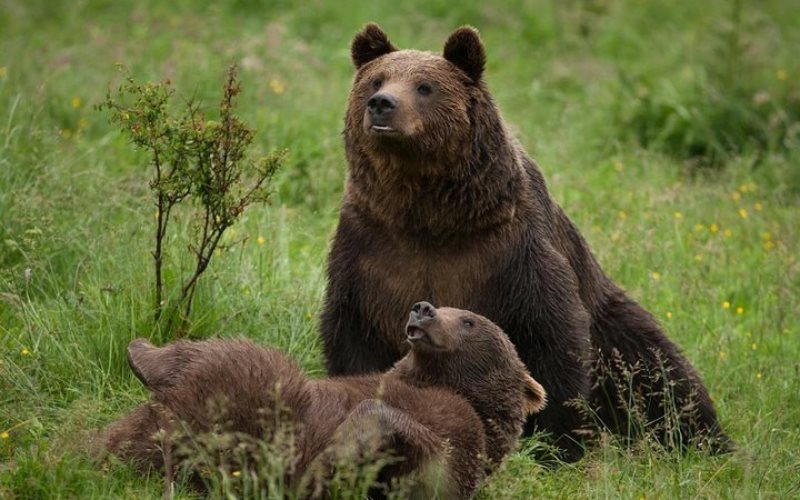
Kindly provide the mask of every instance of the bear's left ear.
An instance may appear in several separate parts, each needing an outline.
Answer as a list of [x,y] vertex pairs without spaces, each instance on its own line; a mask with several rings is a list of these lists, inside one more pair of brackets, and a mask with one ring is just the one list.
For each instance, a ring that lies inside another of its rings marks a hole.
[[146,340],[139,338],[130,342],[127,351],[129,365],[138,379],[151,391],[156,392],[172,385],[183,367],[191,358],[187,355],[181,355],[175,352],[185,347],[186,344],[176,343],[160,348],[155,346]]
[[468,26],[463,26],[451,34],[445,44],[443,54],[444,58],[453,63],[462,70],[476,83],[481,79],[485,67],[486,59],[485,50],[478,32],[475,28]]
[[351,44],[351,56],[354,66],[358,69],[365,64],[383,55],[398,50],[391,43],[386,35],[377,24],[369,23],[355,36]]
[[525,396],[525,402],[524,407],[527,415],[540,412],[546,405],[546,393],[542,385],[539,383],[528,374],[526,374],[524,381],[525,386],[524,390]]

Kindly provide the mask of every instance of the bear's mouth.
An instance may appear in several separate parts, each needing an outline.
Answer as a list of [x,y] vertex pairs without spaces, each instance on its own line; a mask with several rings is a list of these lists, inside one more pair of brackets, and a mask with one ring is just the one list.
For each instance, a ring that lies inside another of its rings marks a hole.
[[421,342],[432,344],[431,340],[426,331],[423,329],[415,325],[408,325],[406,329],[407,339],[410,343],[415,344]]
[[381,125],[373,124],[370,128],[373,133],[380,134],[391,134],[398,133],[396,129],[388,125]]

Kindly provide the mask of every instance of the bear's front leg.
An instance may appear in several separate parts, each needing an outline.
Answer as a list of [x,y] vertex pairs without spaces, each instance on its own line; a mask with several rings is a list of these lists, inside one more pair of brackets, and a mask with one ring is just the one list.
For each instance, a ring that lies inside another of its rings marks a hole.
[[590,316],[580,298],[577,277],[566,259],[545,241],[531,242],[526,252],[520,252],[509,264],[492,287],[502,292],[494,294],[496,299],[484,306],[486,316],[493,320],[506,331],[532,376],[541,383],[547,393],[548,405],[543,411],[529,418],[523,435],[530,435],[536,430],[552,434],[554,444],[560,449],[560,458],[567,461],[575,461],[583,455],[582,432],[587,426],[578,405],[589,396],[591,385],[589,362],[591,353],[590,332]]
[[402,354],[389,346],[378,331],[368,325],[360,310],[360,305],[353,292],[344,291],[348,284],[330,283],[327,297],[321,319],[321,332],[328,376],[355,375],[387,371]]
[[588,397],[591,385],[591,380],[587,369],[588,343],[585,336],[588,336],[588,326],[580,327],[573,323],[582,323],[579,318],[564,325],[541,318],[531,323],[532,348],[520,350],[522,360],[536,379],[547,390],[548,404],[543,411],[530,417],[525,426],[524,435],[530,435],[536,430],[549,432],[553,437],[553,442],[559,449],[559,459],[570,462],[575,461],[582,457],[584,450],[582,431],[586,428],[586,421],[579,409],[580,402]]

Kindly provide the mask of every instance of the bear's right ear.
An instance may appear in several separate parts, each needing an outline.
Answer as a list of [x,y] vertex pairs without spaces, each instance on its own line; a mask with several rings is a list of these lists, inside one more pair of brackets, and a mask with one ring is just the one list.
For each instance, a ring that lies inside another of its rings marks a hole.
[[354,66],[358,69],[365,64],[383,55],[397,50],[391,43],[386,35],[377,24],[369,23],[354,38],[351,45],[351,56]]
[[474,83],[480,82],[485,66],[486,60],[485,49],[476,29],[469,26],[463,26],[451,34],[445,44],[443,54],[444,58],[455,65],[467,74]]

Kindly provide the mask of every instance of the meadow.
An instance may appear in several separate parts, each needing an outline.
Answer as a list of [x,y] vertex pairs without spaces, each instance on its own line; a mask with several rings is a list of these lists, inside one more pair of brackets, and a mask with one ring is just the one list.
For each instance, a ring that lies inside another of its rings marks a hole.
[[[226,244],[200,283],[187,335],[192,338],[245,336],[288,353],[312,376],[325,376],[317,330],[328,245],[337,220],[346,167],[340,133],[352,72],[348,43],[365,22],[378,21],[398,47],[440,51],[448,34],[463,23],[478,27],[488,50],[487,82],[510,128],[541,166],[553,196],[583,232],[606,271],[658,318],[702,375],[738,451],[721,457],[669,452],[646,440],[630,448],[605,438],[577,463],[543,468],[525,452],[539,443],[530,440],[483,486],[478,498],[790,498],[800,496],[800,85],[800,10],[793,0],[708,0],[701,2],[654,0],[451,2],[431,0],[396,2],[241,0],[210,2],[0,0],[0,498],[156,498],[162,494],[158,477],[142,478],[122,465],[95,466],[85,453],[87,435],[141,402],[147,395],[128,367],[124,348],[136,336],[167,341],[152,318],[152,241],[154,205],[147,184],[148,162],[96,107],[119,82],[118,62],[140,81],[170,79],[179,96],[215,107],[227,65],[238,63],[242,90],[238,115],[257,130],[255,152],[287,147],[290,154],[276,177],[271,205],[252,208],[228,234]],[[167,286],[172,294],[190,263],[184,249],[191,227],[180,219],[168,261]]]

